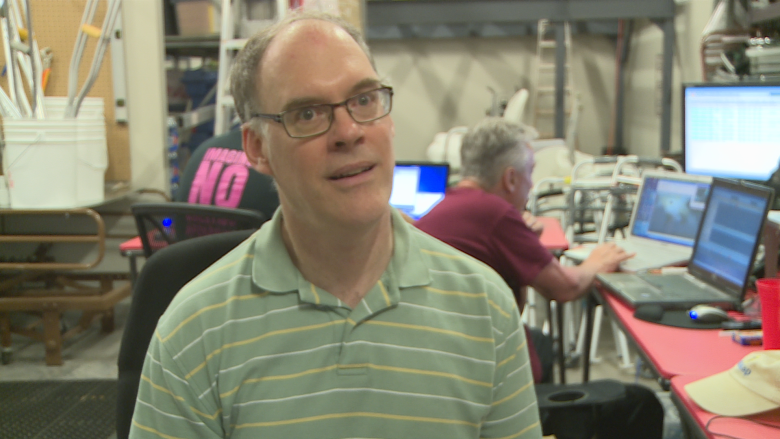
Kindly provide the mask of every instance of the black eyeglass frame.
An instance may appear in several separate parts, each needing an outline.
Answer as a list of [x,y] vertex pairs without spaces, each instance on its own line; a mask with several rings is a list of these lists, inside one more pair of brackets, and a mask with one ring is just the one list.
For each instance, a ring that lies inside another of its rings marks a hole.
[[[347,112],[354,121],[358,123],[368,123],[382,118],[390,114],[392,107],[392,100],[394,93],[392,86],[382,86],[377,88],[359,93],[352,96],[339,103],[307,105],[300,107],[292,108],[276,114],[253,113],[249,116],[252,118],[259,118],[271,120],[282,125],[289,137],[294,138],[305,138],[317,136],[329,131],[333,124],[335,109],[341,106],[345,106]],[[303,136],[295,136],[290,133],[283,119],[284,115],[292,111],[296,111],[305,108],[311,108],[314,107],[331,107],[329,123],[326,129],[320,132]],[[381,90],[387,90],[389,95],[389,102],[388,111],[384,114],[378,117],[372,119],[361,121],[356,120],[350,109],[346,104],[351,100],[362,95]]]

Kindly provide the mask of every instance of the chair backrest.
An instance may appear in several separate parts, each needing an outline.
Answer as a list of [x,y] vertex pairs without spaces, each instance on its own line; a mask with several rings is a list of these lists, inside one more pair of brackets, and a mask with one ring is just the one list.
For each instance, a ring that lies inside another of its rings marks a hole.
[[174,201],[231,208],[238,208],[259,211],[270,219],[279,205],[279,197],[272,177],[260,173],[251,166],[242,148],[242,133],[240,129],[234,129],[224,134],[219,135],[205,141],[193,151],[181,173],[180,184],[175,196]]
[[117,433],[119,439],[128,438],[140,377],[148,346],[159,319],[175,295],[184,285],[251,235],[254,230],[245,230],[217,234],[192,239],[163,249],[151,256],[146,262],[134,286],[133,297],[123,335],[118,358]]
[[186,203],[180,202],[170,203],[141,203],[131,206],[143,247],[145,256],[150,257],[154,252],[171,244],[196,237],[231,231],[259,228],[268,218],[256,211]]

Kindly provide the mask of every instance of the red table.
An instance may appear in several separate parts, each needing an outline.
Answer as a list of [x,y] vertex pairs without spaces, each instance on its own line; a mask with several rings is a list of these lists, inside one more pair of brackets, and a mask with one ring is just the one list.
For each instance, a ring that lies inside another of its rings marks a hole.
[[[718,329],[691,329],[667,326],[641,320],[633,317],[634,310],[605,289],[595,286],[594,293],[606,311],[621,327],[635,344],[659,377],[661,386],[672,390],[672,395],[685,425],[692,429],[698,438],[713,438],[723,437],[707,433],[705,426],[708,420],[716,416],[699,408],[687,395],[683,387],[687,383],[730,369],[751,351],[760,350],[761,346],[742,346],[732,341],[730,336]],[[780,430],[776,430],[736,418],[720,418],[713,421],[710,430],[731,435],[738,438],[780,438]],[[589,346],[584,349],[585,356],[584,381],[588,379]],[[780,411],[772,411],[769,419],[780,424]],[[589,298],[586,311],[590,313],[593,298]],[[586,333],[586,347],[590,342],[590,335]],[[586,331],[593,331],[589,321]]]
[[634,310],[603,289],[598,289],[606,310],[633,340],[661,378],[669,380],[678,375],[700,375],[707,376],[730,368],[750,352],[762,348],[759,346],[742,346],[732,341],[730,335],[722,335],[721,329],[690,329],[667,326],[640,320],[633,317]]
[[[706,373],[704,374],[675,376],[671,380],[672,397],[687,425],[698,438],[707,438],[714,439],[722,437],[711,433],[712,432],[742,438],[768,438],[780,438],[780,409],[744,418],[720,417],[712,421],[709,427],[709,432],[706,426],[708,421],[717,416],[700,408],[685,392],[684,385],[710,375]],[[772,424],[777,428],[751,422],[756,421]]]
[[541,243],[550,251],[561,251],[569,248],[569,244],[566,238],[565,233],[558,219],[551,217],[536,217],[537,221],[541,222],[544,226],[540,239]]
[[[540,239],[543,246],[552,252],[560,252],[569,248],[569,244],[559,220],[553,217],[546,217],[540,216],[535,219],[544,225]],[[565,352],[560,348],[558,351],[559,377],[560,383],[566,383],[565,372]],[[557,306],[556,310],[558,326],[558,334],[563,334],[564,327],[563,310],[563,306]],[[551,309],[547,300],[547,312],[550,316]]]

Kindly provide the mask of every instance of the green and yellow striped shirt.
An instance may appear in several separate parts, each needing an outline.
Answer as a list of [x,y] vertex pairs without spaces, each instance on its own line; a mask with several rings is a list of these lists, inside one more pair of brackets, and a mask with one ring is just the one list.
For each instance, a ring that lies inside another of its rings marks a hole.
[[353,310],[332,295],[308,282],[292,263],[281,238],[281,216],[280,211],[255,234],[183,288],[161,318],[146,357],[130,434],[131,438],[385,438],[390,439],[541,438],[541,432],[524,332],[513,296],[500,277],[486,265],[413,228],[394,211],[394,255],[382,278]]

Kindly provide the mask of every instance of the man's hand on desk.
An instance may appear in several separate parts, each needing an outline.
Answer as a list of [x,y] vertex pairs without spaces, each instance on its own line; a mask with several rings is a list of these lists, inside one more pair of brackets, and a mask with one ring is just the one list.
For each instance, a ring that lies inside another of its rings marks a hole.
[[620,263],[635,256],[635,253],[627,253],[624,249],[613,243],[605,243],[595,248],[583,263],[583,265],[593,266],[598,273],[606,273],[618,270]]
[[532,215],[529,211],[523,211],[523,219],[528,227],[538,236],[541,236],[544,228],[544,224],[536,219],[536,217]]

